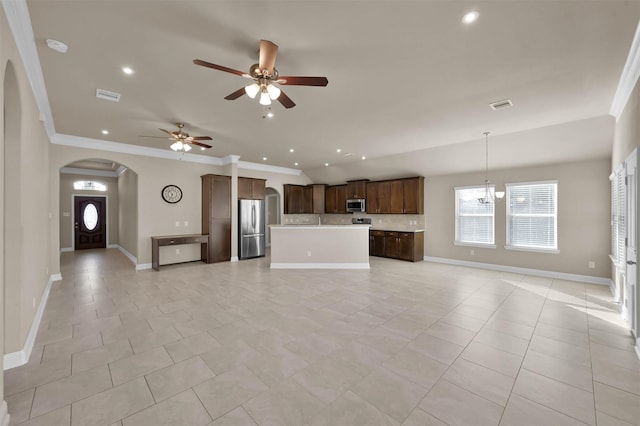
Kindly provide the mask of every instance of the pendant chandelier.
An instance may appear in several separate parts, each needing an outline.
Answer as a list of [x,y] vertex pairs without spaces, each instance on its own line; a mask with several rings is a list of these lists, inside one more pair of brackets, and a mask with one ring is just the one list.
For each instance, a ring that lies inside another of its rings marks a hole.
[[485,159],[485,179],[484,183],[485,187],[485,193],[484,197],[478,198],[478,202],[482,204],[489,204],[502,199],[505,195],[505,191],[495,191],[492,194],[488,173],[488,160],[489,156],[488,151],[488,136],[491,132],[484,132],[485,138],[485,150],[486,154]]

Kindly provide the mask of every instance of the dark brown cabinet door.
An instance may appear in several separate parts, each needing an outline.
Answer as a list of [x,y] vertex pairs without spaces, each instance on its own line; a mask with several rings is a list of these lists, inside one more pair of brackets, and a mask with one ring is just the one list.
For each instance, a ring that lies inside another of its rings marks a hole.
[[252,179],[239,177],[237,183],[238,199],[251,199],[253,194],[252,187]]
[[391,183],[388,181],[383,181],[378,183],[378,213],[383,214],[387,214],[391,213]]
[[74,236],[75,234],[74,249],[77,250],[100,248],[106,248],[106,197],[88,197],[76,196],[74,199]]
[[252,179],[252,199],[256,199],[263,200],[265,197],[265,180],[261,179]]
[[347,185],[338,185],[336,188],[336,209],[338,213],[346,214],[347,212],[346,208],[347,194]]
[[302,209],[301,213],[313,213],[313,190],[312,186],[302,187]]
[[335,186],[327,186],[325,189],[325,213],[337,213],[336,196],[336,192],[337,190]]
[[377,182],[369,182],[366,186],[367,197],[366,198],[366,211],[370,214],[374,214],[378,213],[379,206],[378,205],[378,186],[379,186]]
[[315,184],[311,185],[312,191],[312,205],[313,209],[312,213],[317,214],[325,214],[325,184]]
[[385,257],[385,231],[370,231],[370,256],[374,256]]
[[404,208],[403,213],[410,214],[424,214],[424,178],[420,177],[420,178],[405,179],[403,182],[403,188]]
[[399,249],[398,232],[385,232],[385,257],[395,258],[399,258]]
[[209,240],[207,246],[202,248],[202,260],[209,263],[225,261],[229,261],[231,257],[231,179],[229,176],[213,175],[210,174],[201,176],[202,184],[202,234],[209,234]]
[[398,258],[405,260],[413,260],[414,243],[413,234],[411,233],[400,233],[398,237]]
[[367,199],[367,180],[359,180],[357,181],[351,181],[347,182],[347,199]]
[[403,180],[396,180],[390,182],[390,213],[395,214],[399,214],[404,213],[404,189]]

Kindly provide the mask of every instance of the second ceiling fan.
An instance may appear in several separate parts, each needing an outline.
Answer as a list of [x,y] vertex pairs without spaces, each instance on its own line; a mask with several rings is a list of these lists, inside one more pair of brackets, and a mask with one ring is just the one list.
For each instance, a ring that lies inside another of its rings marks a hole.
[[260,40],[259,62],[250,67],[249,73],[244,72],[198,59],[192,61],[197,65],[210,68],[238,75],[253,80],[254,82],[226,96],[225,99],[230,100],[234,100],[245,94],[253,98],[260,94],[260,104],[265,105],[270,105],[272,100],[277,100],[286,108],[291,108],[296,105],[283,91],[274,84],[285,85],[314,86],[327,86],[328,82],[327,77],[289,76],[280,76],[274,65],[278,51],[278,46],[272,42],[267,40]]

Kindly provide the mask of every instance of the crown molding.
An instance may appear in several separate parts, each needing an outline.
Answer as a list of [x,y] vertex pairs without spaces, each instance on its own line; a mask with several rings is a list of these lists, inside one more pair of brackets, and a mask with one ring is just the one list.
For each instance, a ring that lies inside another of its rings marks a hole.
[[112,171],[91,169],[80,168],[68,167],[64,167],[60,169],[60,173],[63,174],[86,175],[100,177],[112,177],[114,178],[120,176],[116,171]]
[[610,110],[610,114],[618,120],[623,111],[636,84],[640,75],[640,22],[636,30],[627,59],[620,78],[613,100]]
[[40,112],[40,118],[50,140],[56,133],[40,62],[38,54],[26,0],[0,0],[3,8],[17,48],[23,63],[27,77],[31,87],[37,105]]
[[241,156],[235,155],[229,155],[227,156],[222,158],[222,161],[223,165],[234,164],[238,164],[240,157]]

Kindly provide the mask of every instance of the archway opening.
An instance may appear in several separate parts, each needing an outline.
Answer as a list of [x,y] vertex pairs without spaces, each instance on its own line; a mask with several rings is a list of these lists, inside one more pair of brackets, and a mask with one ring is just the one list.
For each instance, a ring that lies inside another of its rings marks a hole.
[[270,247],[270,240],[271,236],[270,229],[269,225],[279,224],[281,223],[280,212],[280,196],[279,192],[275,189],[271,187],[267,187],[265,190],[265,210],[266,236],[265,234],[266,247]]

